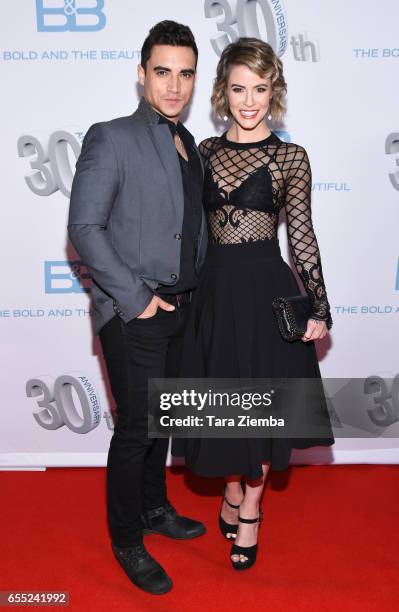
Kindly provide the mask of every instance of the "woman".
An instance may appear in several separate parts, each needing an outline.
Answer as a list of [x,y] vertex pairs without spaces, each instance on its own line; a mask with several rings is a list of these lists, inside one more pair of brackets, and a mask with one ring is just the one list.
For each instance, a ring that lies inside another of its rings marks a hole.
[[[204,204],[207,213],[210,241],[207,258],[195,296],[185,338],[182,376],[188,377],[234,378],[300,377],[321,379],[314,341],[324,338],[332,323],[323,277],[317,241],[312,227],[310,201],[311,191],[311,172],[306,151],[299,145],[282,142],[268,127],[265,117],[279,122],[285,110],[284,100],[286,89],[282,65],[270,45],[257,39],[241,38],[224,49],[218,65],[212,98],[213,109],[222,117],[231,119],[231,126],[222,136],[208,138],[199,145],[205,163]],[[226,538],[235,540],[230,554],[234,569],[246,569],[255,563],[257,548],[257,532],[261,516],[259,504],[268,470],[287,470],[292,447],[305,448],[319,444],[327,446],[335,443],[332,435],[321,439],[245,438],[173,440],[173,455],[185,454],[187,466],[195,473],[204,476],[223,476],[225,480],[224,498],[219,518],[220,529]],[[271,305],[274,297],[298,295],[300,291],[292,271],[281,257],[277,236],[279,213],[283,207],[286,213],[289,244],[294,263],[313,305],[305,334],[299,341],[288,343],[280,335]],[[323,394],[322,408],[328,416]]]

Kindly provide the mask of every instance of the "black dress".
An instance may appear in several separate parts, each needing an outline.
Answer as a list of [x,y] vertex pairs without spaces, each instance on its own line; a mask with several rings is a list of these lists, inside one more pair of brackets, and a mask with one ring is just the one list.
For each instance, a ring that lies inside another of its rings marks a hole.
[[[323,277],[318,246],[311,220],[311,172],[307,153],[303,147],[282,141],[273,133],[261,142],[241,144],[229,141],[225,135],[204,140],[199,147],[205,166],[204,189],[204,204],[207,214],[210,241],[207,256],[195,294],[184,339],[182,377],[238,378],[297,377],[321,378],[314,342],[287,342],[280,335],[271,305],[274,297],[300,294],[300,290],[291,269],[281,256],[277,233],[280,209],[285,208],[290,249],[294,263],[313,305],[312,318],[332,322]],[[271,461],[271,469],[276,471],[288,468],[292,448],[305,448],[317,445],[331,446],[335,441],[332,435],[318,439],[302,438],[204,438],[172,439],[172,455],[185,457],[187,467],[196,474],[204,476],[224,476],[238,474],[256,479],[262,475],[262,463]],[[324,395],[322,410],[327,410]]]

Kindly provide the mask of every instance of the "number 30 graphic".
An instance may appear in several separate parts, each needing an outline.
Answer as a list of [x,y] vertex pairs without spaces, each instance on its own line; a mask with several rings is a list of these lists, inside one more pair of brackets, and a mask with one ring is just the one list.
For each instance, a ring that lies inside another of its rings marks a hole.
[[30,157],[30,165],[33,171],[31,174],[25,176],[25,180],[30,189],[37,195],[48,196],[59,189],[66,197],[70,197],[71,188],[74,172],[69,154],[69,148],[76,160],[80,153],[81,147],[78,137],[82,132],[78,130],[72,132],[64,130],[58,130],[49,136],[41,131],[29,135],[25,134],[18,139],[17,145],[19,157]]
[[[388,134],[385,143],[385,150],[386,154],[395,156],[395,161],[397,166],[399,167],[399,136],[399,132]],[[399,190],[399,168],[398,169],[389,173],[389,176],[391,183],[396,190]]]
[[[51,377],[43,376],[29,380],[26,384],[26,395],[30,398],[36,398],[37,404],[41,410],[32,414],[39,425],[48,430],[55,430],[65,425],[73,432],[82,434],[87,433],[99,425],[101,416],[98,395],[88,377],[79,373],[71,373],[59,377],[54,381]],[[81,415],[75,403],[77,398]]]
[[226,45],[237,40],[238,36],[262,38],[259,28],[257,8],[262,13],[267,33],[267,40],[278,56],[282,56],[287,47],[288,36],[286,12],[282,0],[276,3],[269,0],[205,0],[204,9],[206,18],[216,18],[221,15],[224,19],[215,23],[217,28],[223,35],[211,39],[211,44],[216,54],[220,56]]

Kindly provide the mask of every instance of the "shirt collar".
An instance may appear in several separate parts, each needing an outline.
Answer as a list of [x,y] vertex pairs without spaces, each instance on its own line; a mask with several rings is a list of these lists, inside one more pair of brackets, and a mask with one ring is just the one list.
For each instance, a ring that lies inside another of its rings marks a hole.
[[179,127],[180,129],[180,122],[177,123],[177,124],[163,116],[159,112],[155,111],[155,112],[158,117],[158,124],[167,124],[173,136],[180,132]]

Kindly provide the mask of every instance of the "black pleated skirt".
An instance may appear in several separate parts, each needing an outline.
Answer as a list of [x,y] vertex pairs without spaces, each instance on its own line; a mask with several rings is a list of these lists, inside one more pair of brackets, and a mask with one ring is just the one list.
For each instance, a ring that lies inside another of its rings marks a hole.
[[[191,308],[184,339],[181,376],[187,378],[320,378],[320,371],[314,342],[287,342],[281,337],[271,305],[273,298],[280,296],[298,295],[300,291],[292,270],[282,257],[277,239],[256,242],[226,245],[210,245]],[[285,470],[289,465],[292,448],[306,448],[318,445],[327,446],[335,444],[331,429],[331,437],[315,438],[192,438],[172,440],[172,455],[185,457],[187,467],[197,475],[218,477],[238,474],[254,479],[262,477],[262,463],[271,462],[271,470],[278,471]],[[323,393],[318,410],[328,415],[326,402]]]

